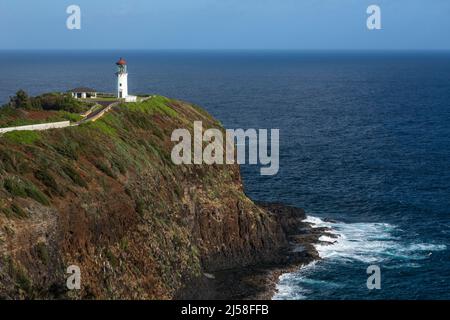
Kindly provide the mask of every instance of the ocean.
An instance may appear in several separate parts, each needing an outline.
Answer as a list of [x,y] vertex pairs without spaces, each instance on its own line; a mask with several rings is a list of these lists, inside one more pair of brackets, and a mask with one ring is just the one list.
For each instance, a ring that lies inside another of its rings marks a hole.
[[[167,51],[72,51],[2,51],[0,57],[2,64],[0,83],[0,104],[21,88],[33,95],[51,91],[63,91],[84,85],[105,92],[115,92],[115,63],[121,55],[128,61],[130,94],[155,93],[185,100],[204,107],[228,128],[280,128],[280,172],[275,176],[260,176],[258,166],[241,166],[247,195],[256,200],[275,201],[305,208],[310,222],[317,226],[330,226],[338,239],[322,238],[335,243],[317,245],[317,249],[323,259],[289,274],[282,275],[274,299],[450,299],[450,52],[361,52]],[[369,290],[366,285],[369,265],[378,265],[381,271],[381,289]]]

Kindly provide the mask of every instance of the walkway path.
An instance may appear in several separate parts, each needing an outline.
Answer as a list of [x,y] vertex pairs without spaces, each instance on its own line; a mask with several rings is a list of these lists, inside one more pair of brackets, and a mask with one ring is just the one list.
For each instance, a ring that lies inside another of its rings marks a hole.
[[120,101],[116,101],[107,105],[103,108],[90,113],[83,119],[76,123],[71,126],[76,126],[81,124],[89,122],[93,122],[97,120],[103,116],[103,115],[109,111],[115,106],[121,103]]
[[18,131],[39,131],[59,128],[63,128],[73,126],[77,126],[84,123],[96,121],[109,111],[115,106],[122,102],[119,101],[115,101],[104,105],[101,109],[95,110],[99,106],[103,105],[99,103],[94,106],[84,114],[83,113],[84,118],[76,123],[72,123],[69,121],[65,121],[45,123],[30,125],[10,127],[4,128],[0,128],[0,135],[7,132]]

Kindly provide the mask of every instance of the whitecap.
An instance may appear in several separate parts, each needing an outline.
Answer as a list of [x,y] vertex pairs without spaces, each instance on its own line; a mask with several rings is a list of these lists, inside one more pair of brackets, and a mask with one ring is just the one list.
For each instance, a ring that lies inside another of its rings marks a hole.
[[317,217],[308,216],[304,221],[310,223],[313,228],[326,227],[331,229],[330,233],[334,234],[337,238],[325,235],[320,237],[319,240],[327,243],[321,243],[314,245],[321,258],[348,261],[359,261],[365,263],[382,263],[388,260],[397,259],[410,259],[415,260],[426,259],[428,256],[428,252],[445,250],[447,247],[441,244],[418,243],[406,244],[401,243],[399,238],[394,236],[393,233],[398,230],[396,226],[386,223],[353,223],[327,222]]
[[[320,242],[315,247],[323,261],[339,264],[359,262],[367,265],[376,264],[390,269],[405,268],[421,268],[420,261],[427,259],[431,256],[432,252],[446,250],[447,246],[442,244],[426,243],[403,243],[397,234],[401,231],[397,226],[387,223],[353,223],[329,222],[313,216],[309,216],[303,221],[308,223],[314,228],[320,228],[327,227],[332,235],[323,235],[319,238]],[[284,274],[280,277],[277,287],[278,292],[272,299],[306,299],[309,291],[300,285],[314,285],[331,288],[339,288],[340,284],[334,282],[314,279],[313,275],[316,267],[316,261],[293,273]]]

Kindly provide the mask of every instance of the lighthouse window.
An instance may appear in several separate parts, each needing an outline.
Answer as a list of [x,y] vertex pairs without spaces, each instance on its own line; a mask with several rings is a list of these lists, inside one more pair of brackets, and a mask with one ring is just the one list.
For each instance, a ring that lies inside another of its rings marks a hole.
[[122,83],[120,83],[120,87],[122,87]]

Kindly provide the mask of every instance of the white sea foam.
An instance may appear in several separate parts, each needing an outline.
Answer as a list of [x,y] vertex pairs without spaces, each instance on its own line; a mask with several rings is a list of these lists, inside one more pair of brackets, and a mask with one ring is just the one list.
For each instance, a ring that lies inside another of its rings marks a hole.
[[[272,298],[275,300],[301,300],[305,299],[307,294],[308,294],[308,290],[301,288],[296,287],[291,285],[292,273],[286,273],[280,276],[279,281],[277,285],[277,294]],[[302,268],[302,272],[306,272],[314,268],[316,264],[316,260],[307,265]]]
[[[314,245],[324,262],[330,262],[334,264],[342,264],[359,262],[366,265],[375,264],[384,265],[387,269],[402,268],[420,268],[420,261],[429,258],[434,251],[446,250],[446,246],[441,244],[419,243],[405,243],[395,236],[398,230],[396,226],[386,223],[353,223],[331,222],[325,221],[317,217],[309,216],[305,219],[313,228],[327,227],[335,237],[324,235],[319,238],[322,243]],[[315,272],[320,272],[321,262],[310,264],[296,272],[282,275],[277,286],[278,293],[272,298],[277,299],[304,299],[308,293],[306,289],[298,285],[299,283],[310,284],[313,279],[309,277]],[[338,283],[327,282],[324,286],[335,288],[339,287]]]
[[400,239],[393,235],[397,228],[396,226],[385,223],[353,223],[327,222],[319,218],[310,216],[304,221],[309,223],[314,227],[327,227],[331,229],[331,233],[337,236],[337,238],[327,236],[323,236],[319,239],[327,244],[318,244],[315,246],[321,258],[328,259],[351,261],[359,261],[365,263],[382,263],[387,260],[398,259],[417,260],[426,259],[429,253],[446,249],[445,245],[421,243],[405,244],[399,241]]

